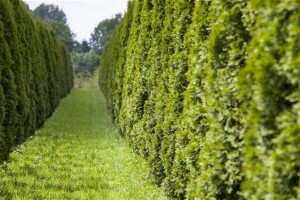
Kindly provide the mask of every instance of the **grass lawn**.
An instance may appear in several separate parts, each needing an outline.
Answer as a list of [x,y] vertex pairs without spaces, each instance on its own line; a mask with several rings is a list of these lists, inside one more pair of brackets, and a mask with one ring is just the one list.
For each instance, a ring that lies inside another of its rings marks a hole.
[[155,200],[166,199],[163,194],[162,190],[150,183],[148,176],[148,169],[144,160],[131,151],[125,141],[116,132],[111,121],[106,105],[105,100],[101,93],[97,89],[87,90],[74,89],[71,94],[62,101],[60,106],[54,114],[48,121],[43,128],[36,132],[36,135],[20,146],[10,155],[10,160],[0,166],[0,199],[22,199],[26,200],[31,199],[58,199],[62,200],[73,199],[94,199],[98,200],[103,199],[116,199],[120,200],[135,199],[151,199]]

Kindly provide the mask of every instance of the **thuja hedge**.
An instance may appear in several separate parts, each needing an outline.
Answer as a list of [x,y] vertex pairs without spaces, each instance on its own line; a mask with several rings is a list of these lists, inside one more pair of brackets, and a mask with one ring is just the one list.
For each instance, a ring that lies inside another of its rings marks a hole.
[[106,97],[114,119],[121,133],[138,153],[148,161],[155,181],[163,187],[170,196],[180,199],[295,199],[300,199],[300,39],[300,5],[297,1],[277,0],[135,0],[129,1],[127,13],[115,32],[101,59],[99,84]]
[[49,30],[40,19],[34,19],[24,3],[19,0],[1,0],[0,3],[0,161],[5,160],[13,147],[25,141],[29,136],[33,135],[35,130],[41,127],[45,121],[53,112],[58,105],[61,98],[68,94],[73,85],[72,69],[69,54],[66,48],[57,38],[53,31]]

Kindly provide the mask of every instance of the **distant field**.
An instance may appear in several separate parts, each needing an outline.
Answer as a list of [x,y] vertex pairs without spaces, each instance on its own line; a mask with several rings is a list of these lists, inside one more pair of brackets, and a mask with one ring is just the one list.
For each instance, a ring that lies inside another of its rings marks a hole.
[[62,101],[58,109],[42,129],[37,131],[37,135],[30,139],[22,145],[17,148],[10,156],[8,163],[4,164],[0,167],[0,199],[89,199],[166,199],[158,187],[150,183],[148,176],[148,169],[143,159],[135,155],[115,131],[106,107],[105,100],[98,90],[84,90],[74,89],[70,95]]
[[74,78],[74,87],[78,89],[95,89],[99,88],[98,81],[98,77],[97,75],[81,74],[76,74]]

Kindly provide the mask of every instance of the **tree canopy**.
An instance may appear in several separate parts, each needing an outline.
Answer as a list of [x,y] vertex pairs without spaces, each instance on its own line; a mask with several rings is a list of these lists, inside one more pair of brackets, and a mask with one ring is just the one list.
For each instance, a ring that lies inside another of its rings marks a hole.
[[72,52],[74,48],[74,41],[73,37],[74,35],[69,26],[68,23],[66,15],[63,10],[58,7],[58,6],[51,4],[46,4],[44,3],[35,8],[33,12],[34,16],[38,16],[42,18],[51,29],[57,34],[60,41],[64,43],[68,48]]
[[95,50],[95,52],[100,53],[101,53],[102,49],[107,45],[114,30],[117,24],[118,25],[119,24],[122,18],[122,14],[120,13],[119,13],[114,16],[114,17],[110,19],[106,19],[100,22],[95,28],[93,33],[91,34],[90,43],[91,48]]
[[42,3],[42,4],[37,7],[33,12],[34,15],[39,16],[45,21],[54,20],[60,22],[61,22],[66,25],[67,25],[67,19],[66,15],[63,10],[58,7],[57,5],[49,4]]

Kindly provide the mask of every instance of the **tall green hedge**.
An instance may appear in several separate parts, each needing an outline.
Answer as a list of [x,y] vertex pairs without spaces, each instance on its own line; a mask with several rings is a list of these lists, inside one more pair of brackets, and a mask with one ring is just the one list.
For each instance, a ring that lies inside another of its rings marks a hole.
[[40,19],[34,19],[24,3],[19,0],[4,0],[0,2],[0,103],[0,161],[5,160],[13,147],[25,141],[29,136],[33,135],[35,130],[43,125],[45,121],[51,114],[57,106],[61,98],[68,94],[73,85],[72,78],[72,69],[69,55],[66,49],[58,40],[52,31],[47,28]]
[[275,0],[130,0],[128,6],[128,10],[113,36],[102,56],[99,73],[100,86],[106,97],[114,119],[122,135],[126,138],[136,152],[145,158],[151,167],[152,175],[157,184],[161,185],[169,196],[179,199],[218,199],[222,200],[243,199],[300,199],[300,55],[300,5],[297,1]]

